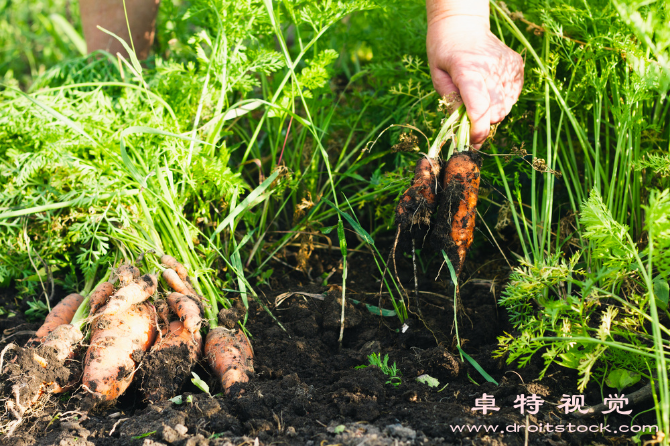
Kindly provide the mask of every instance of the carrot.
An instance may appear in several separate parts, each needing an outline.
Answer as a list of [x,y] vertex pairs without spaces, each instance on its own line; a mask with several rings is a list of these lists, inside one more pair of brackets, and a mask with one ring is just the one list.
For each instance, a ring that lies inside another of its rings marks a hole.
[[178,275],[181,280],[184,281],[186,286],[190,288],[190,293],[184,293],[181,291],[175,289],[175,291],[181,292],[184,294],[196,294],[195,290],[188,275],[186,268],[173,257],[169,255],[162,255],[161,258],[161,263],[167,266],[175,271]]
[[168,268],[163,271],[162,276],[163,278],[170,287],[177,292],[182,294],[189,295],[194,294],[190,288],[184,283],[182,279],[175,270]]
[[194,332],[190,332],[181,321],[172,321],[170,324],[168,329],[163,329],[163,338],[160,342],[156,342],[151,351],[153,352],[165,349],[171,346],[187,345],[189,350],[189,358],[194,362],[200,359],[202,352],[202,337],[198,331]]
[[139,351],[144,352],[148,350],[153,343],[156,335],[155,317],[152,307],[146,303],[142,303],[132,306],[124,311],[118,311],[111,314],[101,308],[100,316],[93,325],[90,343],[84,362],[84,372],[82,380],[84,388],[92,394],[98,402],[114,400],[125,391],[132,381],[136,368],[135,353]]
[[473,241],[473,237],[480,179],[480,171],[481,159],[479,154],[473,151],[465,151],[454,154],[447,163],[443,180],[443,185],[445,192],[445,203],[441,205],[447,213],[443,214],[447,224],[446,228],[449,235],[446,245],[447,250],[451,257],[458,276],[462,269],[466,254]]
[[161,326],[168,327],[170,323],[169,318],[170,314],[168,305],[166,301],[162,299],[157,299],[153,302],[158,317],[159,317],[162,324]]
[[403,230],[417,224],[430,225],[430,217],[437,205],[438,179],[440,172],[440,164],[438,160],[426,157],[418,161],[415,168],[415,172],[412,184],[404,193],[397,206],[395,218],[396,224]]
[[176,292],[168,295],[167,300],[168,304],[172,310],[183,322],[184,327],[191,333],[197,332],[199,330],[202,323],[201,310],[197,302],[190,296],[189,296]]
[[61,393],[72,388],[81,376],[81,368],[77,361],[69,361],[74,358],[74,346],[84,338],[78,327],[68,324],[62,324],[54,328],[45,338],[38,338],[41,343],[37,347],[29,348],[14,347],[15,356],[8,363],[8,367],[2,371],[8,383],[13,383],[11,392],[14,401],[7,401],[6,406],[18,420],[25,411],[39,401],[40,397],[46,393]]
[[[51,347],[55,352],[55,361],[59,366],[65,364],[67,360],[71,360],[75,358],[75,352],[74,348],[84,337],[80,329],[70,324],[64,324],[57,327],[47,336],[42,344],[42,352]],[[71,389],[77,382],[81,374],[81,368],[77,367],[78,371],[69,377],[67,382],[60,383],[55,380],[49,383],[43,383],[50,393],[59,394]],[[52,368],[57,364],[52,363],[47,365]],[[47,367],[46,360],[44,367]]]
[[218,379],[226,393],[229,394],[231,388],[234,384],[248,382],[250,375],[254,373],[253,364],[253,351],[247,337],[240,331],[233,332],[221,327],[210,330],[207,336],[205,346],[205,354],[209,365]]
[[140,276],[140,272],[139,269],[132,265],[128,264],[123,264],[114,272],[119,280],[121,288],[122,287],[126,286],[132,282]]
[[133,304],[141,303],[153,295],[156,290],[157,284],[157,278],[155,274],[146,274],[137,281],[119,289],[115,294],[111,296],[104,310],[101,309],[101,313],[108,315],[113,315],[117,313],[123,312],[130,308]]
[[114,292],[114,285],[109,282],[101,282],[96,288],[89,296],[89,303],[90,307],[89,314],[92,315],[96,314],[99,309],[106,304],[108,299]]
[[69,324],[79,306],[84,298],[80,294],[74,293],[67,296],[57,304],[47,316],[42,326],[37,331],[35,335],[37,339],[33,340],[39,342],[60,325],[65,324]]
[[83,335],[80,329],[70,324],[64,324],[57,327],[47,336],[42,344],[43,347],[53,347],[56,351],[56,359],[61,362],[67,359],[72,359],[74,356],[73,346],[75,345],[83,339]]
[[181,279],[185,281],[188,276],[188,273],[185,267],[180,263],[173,257],[169,255],[164,255],[160,257],[161,263],[165,265],[174,270],[175,270]]

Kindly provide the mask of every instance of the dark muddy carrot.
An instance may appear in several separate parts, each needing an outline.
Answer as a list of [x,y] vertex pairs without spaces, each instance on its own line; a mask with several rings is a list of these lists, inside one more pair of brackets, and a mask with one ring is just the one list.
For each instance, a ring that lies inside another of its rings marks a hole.
[[119,280],[119,285],[122,287],[127,286],[140,276],[140,272],[138,268],[132,265],[128,264],[123,264],[114,272]]
[[96,314],[98,310],[106,304],[109,298],[114,292],[114,285],[109,282],[101,282],[89,296],[89,303],[90,307],[89,314],[92,315]]
[[74,346],[83,339],[83,335],[80,329],[70,324],[64,324],[59,326],[55,329],[47,336],[42,344],[43,347],[53,347],[56,351],[56,356],[57,360],[62,362],[66,359],[72,359],[74,356],[73,346]]
[[219,382],[227,395],[234,384],[248,382],[251,374],[253,374],[253,351],[247,338],[241,330],[233,331],[219,327],[209,331],[206,339],[205,348],[205,355],[210,366]]
[[199,332],[192,333],[187,330],[181,321],[174,321],[169,324],[169,327],[163,328],[161,338],[156,340],[148,355],[143,357],[143,364],[136,379],[145,401],[154,402],[165,400],[179,394],[184,384],[188,382],[191,376],[191,371],[195,364],[201,359],[203,350],[203,341]]
[[419,224],[429,225],[430,216],[437,206],[438,180],[440,173],[440,164],[438,160],[426,157],[424,157],[417,162],[414,175],[411,186],[405,191],[398,204],[396,210],[396,225],[400,226],[402,230],[406,229],[412,225]]
[[202,355],[202,337],[198,331],[194,332],[189,332],[181,321],[172,321],[169,325],[169,329],[163,329],[163,335],[161,341],[157,340],[151,351],[152,352],[159,351],[174,346],[187,345],[189,352],[189,357],[193,363],[194,362],[198,361]]
[[457,203],[452,203],[453,215],[450,226],[450,235],[451,241],[457,252],[458,257],[457,274],[460,274],[467,252],[473,242],[476,210],[480,180],[480,167],[479,155],[474,152],[460,152],[453,155],[449,160],[445,168],[444,180],[443,186],[448,195],[456,199]]

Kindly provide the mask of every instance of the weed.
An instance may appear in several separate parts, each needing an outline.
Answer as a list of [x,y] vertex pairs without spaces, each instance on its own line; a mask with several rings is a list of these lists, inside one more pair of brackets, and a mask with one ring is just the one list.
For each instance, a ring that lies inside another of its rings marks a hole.
[[402,382],[402,373],[398,370],[395,361],[392,366],[387,365],[389,360],[388,354],[384,355],[383,360],[381,354],[382,353],[373,353],[368,356],[369,364],[357,366],[354,368],[359,369],[370,367],[377,367],[390,379],[385,383],[398,387]]
[[146,438],[155,434],[158,431],[152,431],[150,432],[146,432],[146,433],[131,437],[132,439],[136,440]]
[[48,307],[46,305],[43,301],[38,301],[32,300],[27,302],[29,309],[25,311],[25,315],[30,322],[35,321],[44,320],[49,311]]

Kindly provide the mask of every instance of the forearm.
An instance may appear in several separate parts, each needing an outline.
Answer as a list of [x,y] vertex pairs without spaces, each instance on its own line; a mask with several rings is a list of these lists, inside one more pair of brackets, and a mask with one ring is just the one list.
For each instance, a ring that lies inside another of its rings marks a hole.
[[489,0],[426,0],[426,7],[429,27],[433,23],[448,18],[458,16],[469,16],[475,19],[480,17],[488,26],[489,20]]

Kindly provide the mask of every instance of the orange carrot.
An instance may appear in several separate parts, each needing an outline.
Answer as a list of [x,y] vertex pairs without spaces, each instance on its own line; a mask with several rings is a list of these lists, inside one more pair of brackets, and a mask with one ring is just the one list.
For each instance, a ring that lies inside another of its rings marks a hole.
[[413,225],[422,224],[429,226],[430,222],[430,217],[437,205],[437,195],[438,179],[440,172],[440,164],[438,160],[426,157],[419,160],[416,165],[414,177],[411,186],[405,191],[398,204],[396,210],[396,223],[403,230]]
[[176,292],[168,295],[167,300],[168,304],[172,310],[183,322],[183,324],[190,333],[198,332],[202,323],[201,310],[197,302],[190,296],[189,296]]
[[174,321],[170,323],[169,328],[163,330],[163,339],[160,341],[156,341],[156,343],[151,350],[153,352],[165,349],[172,346],[186,345],[189,350],[189,358],[194,362],[198,361],[202,354],[202,338],[199,332],[189,332],[181,321]]
[[124,264],[119,267],[115,272],[115,273],[119,280],[121,288],[131,283],[141,275],[139,269],[132,265],[128,264]]
[[450,233],[451,241],[457,252],[457,264],[454,265],[458,274],[460,274],[467,252],[473,241],[473,237],[480,179],[480,162],[479,155],[474,152],[460,152],[453,155],[449,160],[446,166],[443,182],[444,188],[451,197],[456,197],[457,203],[452,203],[452,209],[457,205],[457,209],[452,212],[453,216],[450,223]]
[[155,274],[146,274],[137,281],[130,284],[120,289],[110,297],[107,306],[100,312],[107,315],[113,315],[117,313],[123,312],[128,309],[134,304],[141,303],[153,295],[156,290],[157,284],[157,278]]
[[83,335],[80,329],[70,324],[64,324],[57,327],[47,336],[42,344],[43,347],[53,347],[56,351],[56,357],[59,361],[63,361],[66,359],[72,359],[74,356],[73,346],[75,345],[83,339]]
[[168,268],[163,271],[162,276],[168,285],[174,290],[179,293],[188,295],[193,294],[191,290],[183,281],[176,271],[172,269]]
[[165,265],[174,270],[179,276],[182,280],[186,280],[186,277],[188,277],[188,273],[185,267],[180,263],[173,257],[169,255],[163,255],[161,258],[161,263]]
[[84,372],[82,381],[85,389],[94,395],[97,401],[110,401],[115,399],[125,391],[132,381],[135,373],[136,363],[133,357],[136,351],[147,351],[154,341],[156,334],[155,315],[151,306],[145,302],[132,306],[124,311],[120,311],[110,314],[101,308],[100,316],[93,324],[90,344],[84,362]]
[[161,263],[167,266],[175,271],[178,275],[181,280],[184,281],[185,285],[190,288],[190,293],[184,293],[181,291],[175,289],[175,291],[181,292],[184,294],[196,294],[190,278],[186,269],[186,268],[173,257],[168,255],[163,255],[161,258]]
[[70,323],[76,311],[84,298],[80,294],[74,293],[67,296],[57,304],[47,316],[42,326],[37,331],[35,334],[37,342],[45,337],[60,325]]
[[224,389],[226,394],[230,393],[230,388],[237,383],[249,382],[249,376],[254,373],[253,364],[253,351],[247,337],[240,330],[233,332],[222,327],[218,327],[209,331],[206,339],[205,348],[205,353],[208,363]]
[[109,282],[101,282],[96,288],[89,296],[89,303],[90,307],[89,314],[92,315],[96,314],[99,309],[106,304],[108,299],[114,292],[114,285]]

